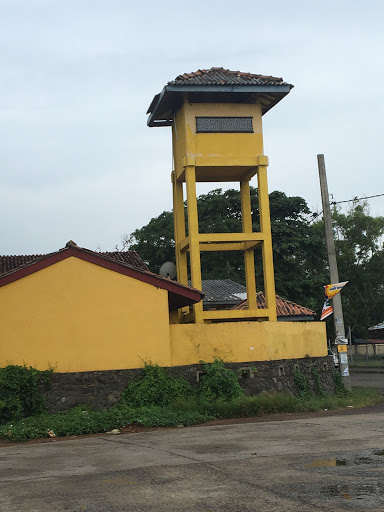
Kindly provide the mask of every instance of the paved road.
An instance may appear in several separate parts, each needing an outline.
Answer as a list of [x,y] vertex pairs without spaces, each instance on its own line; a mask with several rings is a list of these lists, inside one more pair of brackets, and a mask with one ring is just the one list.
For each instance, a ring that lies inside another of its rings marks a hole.
[[186,428],[116,436],[106,435],[99,437],[41,444],[7,446],[0,449],[0,512],[57,512],[69,511],[114,512],[126,511],[189,512],[195,511],[236,512],[244,511],[275,512],[354,511],[375,512],[384,511],[384,412],[365,413],[343,416],[310,416],[304,419],[233,425]]
[[351,381],[352,387],[369,387],[378,389],[384,393],[384,370],[379,370],[373,369],[370,371],[365,371],[362,369],[357,370],[351,369]]

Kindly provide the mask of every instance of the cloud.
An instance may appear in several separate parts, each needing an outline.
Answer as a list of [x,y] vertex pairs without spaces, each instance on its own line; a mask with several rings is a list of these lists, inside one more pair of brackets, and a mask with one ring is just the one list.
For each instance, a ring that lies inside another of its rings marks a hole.
[[[370,7],[357,1],[289,2],[260,3],[248,0],[221,3],[198,0],[192,6],[171,1],[133,4],[122,0],[81,0],[7,0],[0,4],[0,58],[2,65],[0,80],[0,201],[2,218],[12,215],[12,221],[1,226],[2,252],[45,252],[61,246],[70,238],[92,249],[99,244],[107,250],[119,242],[121,235],[144,225],[152,217],[171,207],[171,138],[170,129],[147,129],[145,112],[154,95],[170,80],[181,73],[214,66],[220,66],[282,77],[296,86],[291,93],[264,117],[265,149],[270,158],[269,189],[280,189],[291,195],[302,195],[314,209],[320,202],[316,154],[325,152],[330,190],[337,199],[348,199],[362,193],[370,195],[377,192],[381,173],[381,138],[383,111],[380,86],[384,71],[376,50],[383,45],[382,19],[384,8],[379,2]],[[382,201],[371,202],[373,214],[384,214]]]

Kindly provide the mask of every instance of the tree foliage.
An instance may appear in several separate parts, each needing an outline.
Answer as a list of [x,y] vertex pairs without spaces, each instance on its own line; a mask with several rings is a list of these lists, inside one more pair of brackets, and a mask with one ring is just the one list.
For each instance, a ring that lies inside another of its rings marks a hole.
[[[356,337],[366,336],[368,327],[384,320],[384,252],[382,244],[382,236],[384,232],[384,217],[371,217],[366,203],[356,202],[346,212],[334,207],[333,220],[340,279],[350,281],[342,293],[346,326],[350,325]],[[329,283],[329,276],[323,222],[310,223],[310,211],[304,198],[290,197],[283,192],[275,191],[270,194],[270,204],[276,292],[283,297],[313,309],[320,313],[324,297],[324,285]],[[150,270],[157,273],[162,263],[168,260],[174,261],[173,215],[170,210],[151,220],[147,225],[123,237],[124,247],[136,250],[149,266]],[[233,189],[226,190],[216,189],[198,197],[199,231],[203,233],[241,232],[241,208],[239,192]],[[239,252],[201,252],[202,279],[230,279],[244,284],[245,275],[243,254]],[[251,187],[252,222],[254,231],[259,231],[259,213],[257,189]],[[263,289],[263,281],[260,251],[255,251],[257,289]],[[331,326],[332,316],[327,322]]]
[[348,285],[343,289],[342,296],[345,324],[350,326],[356,337],[366,337],[368,328],[384,320],[384,249],[383,245],[384,225],[384,217],[371,217],[368,206],[366,202],[354,202],[350,208],[345,213],[334,207],[332,215],[340,281],[349,281]]
[[[270,193],[270,203],[276,287],[278,293],[282,296],[314,308],[319,301],[313,300],[314,295],[322,298],[321,289],[324,282],[324,275],[320,271],[320,267],[324,272],[324,261],[314,273],[312,270],[324,247],[323,237],[318,233],[315,237],[308,220],[310,211],[305,200],[300,197],[290,197],[279,191]],[[131,235],[123,237],[124,245],[135,250],[145,260],[151,271],[158,272],[162,262],[169,260],[174,261],[173,212],[163,212],[143,227],[134,231]],[[226,190],[216,189],[198,197],[199,229],[200,233],[241,232],[241,207],[239,191],[232,189]],[[245,274],[243,253],[232,252],[201,252],[202,279],[231,279],[244,284]],[[251,186],[251,202],[253,231],[260,231],[257,189]],[[258,289],[263,289],[263,280],[261,260],[261,251],[256,251],[256,276]]]

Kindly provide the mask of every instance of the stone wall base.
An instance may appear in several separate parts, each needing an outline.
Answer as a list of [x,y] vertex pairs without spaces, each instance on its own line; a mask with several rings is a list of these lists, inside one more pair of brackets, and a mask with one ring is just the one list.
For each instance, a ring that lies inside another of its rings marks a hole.
[[[52,373],[51,378],[51,385],[50,389],[41,388],[41,393],[46,399],[46,403],[49,413],[54,413],[72,408],[79,405],[85,405],[97,410],[103,410],[108,409],[118,402],[129,381],[139,378],[143,372],[142,368],[136,369],[96,371],[69,373]],[[312,369],[316,367],[324,391],[328,394],[334,394],[334,384],[333,375],[335,371],[332,357],[324,357],[309,357],[298,359],[236,363],[226,363],[227,367],[237,371],[242,369],[239,381],[247,396],[252,396],[262,392],[285,392],[293,394],[299,393],[294,381],[295,369],[306,375],[313,389],[315,384]],[[170,374],[176,377],[183,377],[196,387],[203,371],[203,364],[171,367],[167,368]]]

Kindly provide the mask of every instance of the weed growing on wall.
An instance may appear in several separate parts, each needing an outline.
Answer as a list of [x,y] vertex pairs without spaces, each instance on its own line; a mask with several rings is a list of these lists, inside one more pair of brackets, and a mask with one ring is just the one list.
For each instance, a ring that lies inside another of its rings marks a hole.
[[39,371],[31,367],[28,368],[23,366],[10,365],[4,368],[0,368],[0,424],[20,419],[25,416],[29,416],[41,413],[45,411],[45,399],[39,395],[38,383],[49,385],[51,371]]
[[296,385],[298,393],[298,394],[302,399],[306,399],[312,396],[313,395],[311,387],[308,379],[306,375],[301,372],[297,369],[295,369],[294,372],[294,381]]
[[307,376],[296,369],[293,373],[299,396],[282,393],[264,393],[250,397],[245,396],[243,390],[239,384],[237,372],[226,368],[222,360],[215,360],[212,364],[204,363],[204,372],[200,378],[200,387],[196,392],[184,378],[175,378],[168,374],[167,370],[156,365],[146,364],[141,378],[130,383],[123,395],[123,400],[108,411],[93,411],[87,407],[79,407],[52,415],[44,412],[44,402],[38,393],[38,384],[43,381],[48,382],[50,372],[40,372],[31,368],[12,366],[0,370],[0,439],[16,441],[48,437],[54,435],[58,437],[103,432],[135,424],[145,427],[164,427],[193,425],[217,418],[249,417],[269,414],[339,409],[349,406],[358,407],[375,404],[383,401],[383,395],[371,389],[346,391],[339,373],[335,374],[335,396],[326,396],[322,387],[319,374],[316,368],[312,367],[313,392]]
[[204,371],[200,379],[199,396],[204,399],[208,400],[217,399],[231,400],[244,395],[244,392],[238,381],[238,376],[236,372],[230,369],[225,367],[224,362],[217,358],[213,363],[203,363]]
[[149,406],[153,405],[160,406],[166,406],[180,398],[184,398],[194,393],[189,383],[184,378],[175,378],[169,375],[166,369],[159,366],[146,363],[144,368],[142,377],[134,381],[130,382],[123,394],[123,401],[128,405],[135,407]]
[[333,374],[334,385],[334,389],[335,395],[339,396],[343,396],[347,394],[347,389],[345,388],[341,374],[338,372]]
[[326,394],[322,385],[321,382],[320,376],[317,368],[313,366],[311,370],[312,376],[313,374],[314,386],[314,390],[316,395],[320,397],[324,397],[327,395]]

